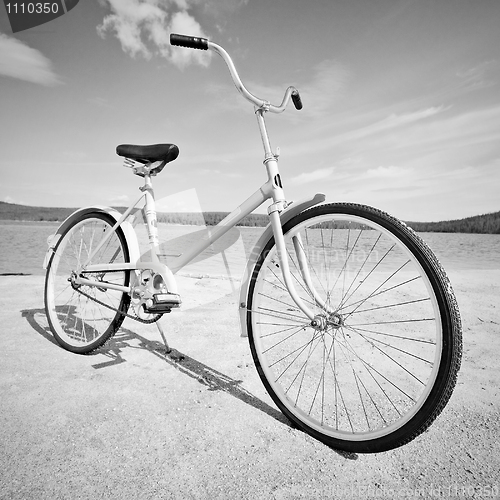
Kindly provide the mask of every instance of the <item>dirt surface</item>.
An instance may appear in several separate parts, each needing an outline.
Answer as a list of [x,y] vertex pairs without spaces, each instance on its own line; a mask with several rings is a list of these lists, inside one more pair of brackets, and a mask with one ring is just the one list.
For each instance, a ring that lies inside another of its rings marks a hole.
[[48,329],[43,306],[43,278],[39,276],[0,277],[0,499],[192,499],[397,498],[500,498],[500,444],[498,355],[500,351],[500,271],[459,271],[449,273],[460,305],[464,330],[464,355],[458,385],[447,408],[426,433],[402,448],[379,454],[349,454],[329,448],[290,426],[266,393],[253,366],[247,340],[239,336],[236,293],[207,304],[206,297],[218,289],[217,280],[180,278],[179,285],[189,298],[187,311],[166,315],[162,321],[174,351],[170,357],[165,354],[155,325],[140,325],[127,319],[115,338],[93,355],[81,356],[67,352],[56,345]]

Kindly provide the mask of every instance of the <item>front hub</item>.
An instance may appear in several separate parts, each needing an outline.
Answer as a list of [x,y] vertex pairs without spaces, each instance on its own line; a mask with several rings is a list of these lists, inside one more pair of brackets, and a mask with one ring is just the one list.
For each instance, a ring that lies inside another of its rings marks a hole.
[[338,313],[332,313],[329,318],[328,320],[329,326],[331,326],[336,329],[341,328],[344,324],[343,316]]
[[343,316],[336,312],[329,314],[320,314],[315,316],[310,325],[317,330],[323,331],[329,328],[338,329],[344,325]]

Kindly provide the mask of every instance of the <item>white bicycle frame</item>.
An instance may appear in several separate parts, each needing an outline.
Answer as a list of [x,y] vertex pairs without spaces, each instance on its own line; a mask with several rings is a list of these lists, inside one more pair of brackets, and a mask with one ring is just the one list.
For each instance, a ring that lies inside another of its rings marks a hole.
[[[260,253],[260,247],[269,241],[271,230],[274,237],[284,282],[293,300],[310,320],[314,320],[315,315],[299,296],[292,281],[282,228],[283,224],[293,216],[307,208],[324,201],[325,197],[321,194],[297,204],[287,204],[278,170],[278,157],[272,151],[263,115],[267,112],[280,113],[284,111],[296,89],[292,87],[288,88],[280,106],[275,106],[251,94],[243,85],[228,53],[221,46],[207,40],[210,49],[221,55],[228,67],[236,87],[241,94],[254,105],[265,153],[264,162],[266,167],[268,180],[243,203],[209,231],[206,236],[195,244],[186,252],[172,259],[169,267],[160,262],[158,255],[159,246],[155,200],[151,177],[156,175],[155,169],[159,164],[151,163],[140,167],[140,175],[144,176],[144,185],[140,188],[142,192],[138,199],[121,215],[114,210],[101,207],[94,207],[80,210],[71,216],[63,223],[50,243],[44,266],[48,263],[56,244],[64,229],[83,211],[97,210],[104,211],[112,215],[116,221],[111,231],[107,232],[88,258],[75,272],[74,285],[98,286],[130,293],[138,276],[131,273],[132,280],[128,287],[85,278],[81,273],[100,273],[125,270],[135,271],[150,270],[161,275],[170,294],[179,294],[174,275],[233,227],[267,200],[273,200],[268,209],[270,224],[252,252],[247,268],[241,292],[241,308],[246,309],[246,293],[253,266]],[[123,229],[129,246],[131,263],[114,263],[90,264],[93,258],[119,227]],[[140,259],[135,233],[126,219],[144,198],[145,215],[149,241],[151,261],[147,262]],[[292,238],[300,269],[306,283],[318,304],[328,310],[324,302],[315,291],[309,275],[307,262],[300,239],[300,234]]]

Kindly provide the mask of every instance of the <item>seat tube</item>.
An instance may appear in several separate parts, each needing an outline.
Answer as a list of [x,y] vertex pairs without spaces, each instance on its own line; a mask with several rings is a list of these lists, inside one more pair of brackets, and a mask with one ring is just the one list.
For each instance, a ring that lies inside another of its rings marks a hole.
[[145,192],[145,215],[147,227],[150,248],[151,250],[151,258],[153,262],[158,260],[157,252],[159,247],[158,231],[157,224],[157,218],[155,204],[154,193],[150,175],[145,175],[145,182],[141,190]]

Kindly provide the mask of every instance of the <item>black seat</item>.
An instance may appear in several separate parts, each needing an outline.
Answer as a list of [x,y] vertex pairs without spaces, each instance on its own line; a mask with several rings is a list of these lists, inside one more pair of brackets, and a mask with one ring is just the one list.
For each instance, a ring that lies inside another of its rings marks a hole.
[[123,144],[118,146],[116,149],[117,154],[120,156],[132,159],[143,163],[159,161],[164,161],[167,163],[176,159],[179,153],[179,150],[177,146],[173,144],[138,145]]

